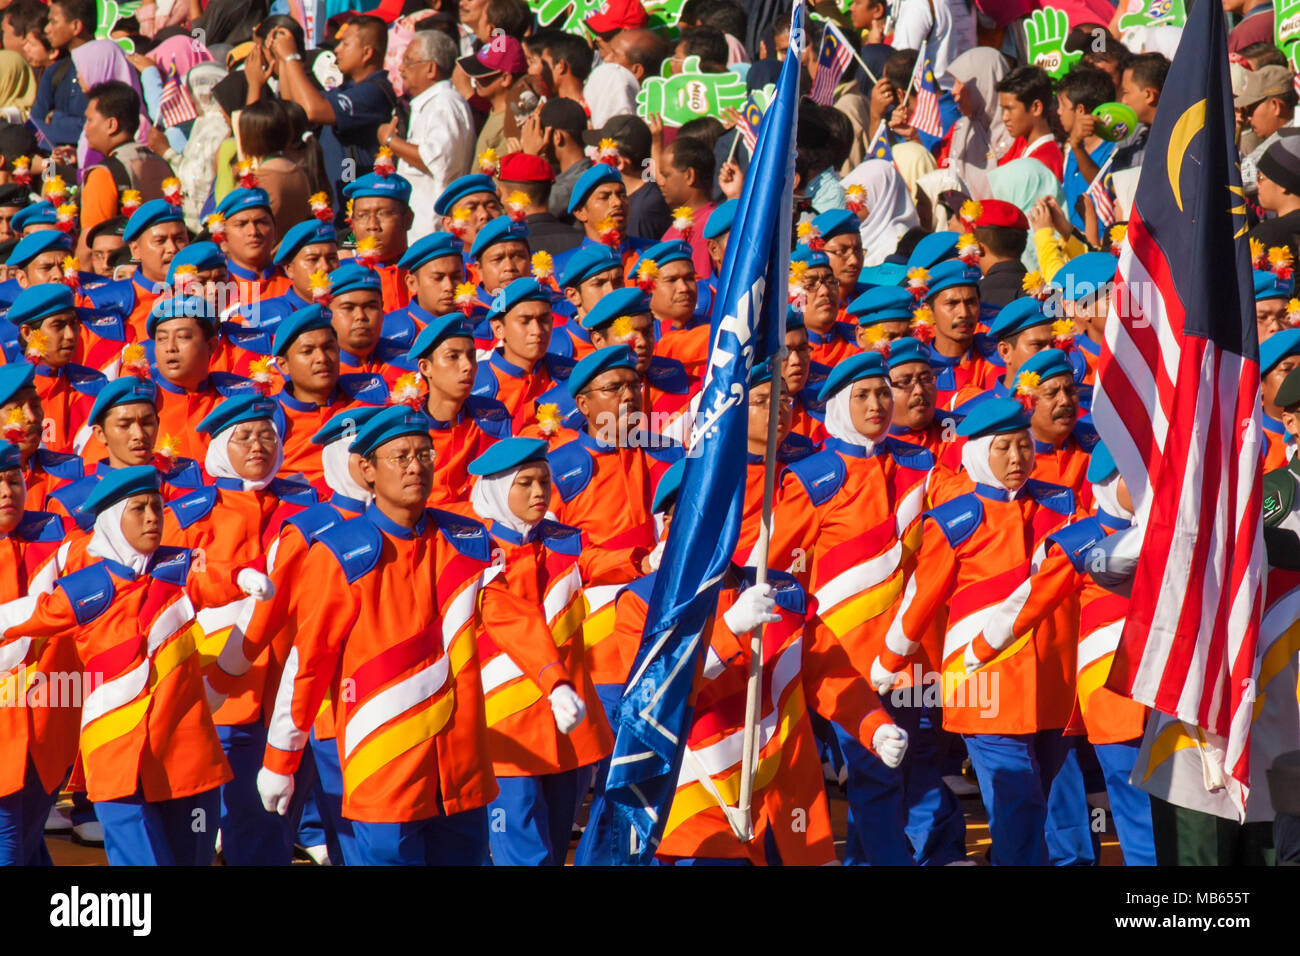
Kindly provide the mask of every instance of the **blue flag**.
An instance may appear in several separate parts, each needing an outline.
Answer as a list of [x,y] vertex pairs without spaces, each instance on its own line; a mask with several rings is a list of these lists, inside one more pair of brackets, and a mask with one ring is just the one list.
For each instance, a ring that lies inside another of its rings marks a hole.
[[706,633],[717,608],[718,594],[739,537],[745,479],[750,368],[776,352],[783,345],[791,235],[795,121],[798,112],[800,55],[805,38],[803,1],[797,0],[792,16],[791,49],[785,60],[773,100],[764,117],[728,243],[712,316],[710,357],[691,446],[662,563],[655,579],[642,641],[623,695],[604,799],[594,807],[591,825],[611,828],[613,861],[583,861],[643,864],[651,862],[672,802],[692,716],[690,695],[707,647]]
[[875,136],[869,145],[866,151],[867,158],[888,160],[892,163],[894,159],[886,122],[882,121]]

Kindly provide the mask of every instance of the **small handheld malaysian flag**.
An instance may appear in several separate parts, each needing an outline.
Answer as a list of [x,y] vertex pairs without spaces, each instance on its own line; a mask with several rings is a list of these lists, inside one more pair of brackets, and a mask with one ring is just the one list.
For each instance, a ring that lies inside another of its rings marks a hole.
[[827,22],[823,35],[818,57],[816,78],[809,96],[815,102],[821,105],[827,106],[832,105],[834,90],[853,58],[852,49],[848,42],[833,24]]
[[171,64],[163,86],[160,102],[159,117],[165,127],[172,127],[197,118],[197,112],[188,92],[182,84],[174,63]]
[[737,126],[739,134],[749,155],[753,156],[756,147],[759,127],[764,111],[755,103],[752,92],[748,97],[740,113],[740,121]]
[[876,133],[866,151],[866,157],[874,159],[883,159],[892,162],[894,159],[888,133],[886,122],[882,120],[877,129]]
[[927,56],[917,78],[916,85],[916,96],[914,109],[908,124],[918,131],[933,137],[939,137],[943,134],[939,106],[938,88],[931,64],[931,60]]
[[1110,173],[1103,169],[1094,179],[1087,190],[1087,194],[1094,207],[1101,229],[1107,229],[1116,222],[1115,202]]

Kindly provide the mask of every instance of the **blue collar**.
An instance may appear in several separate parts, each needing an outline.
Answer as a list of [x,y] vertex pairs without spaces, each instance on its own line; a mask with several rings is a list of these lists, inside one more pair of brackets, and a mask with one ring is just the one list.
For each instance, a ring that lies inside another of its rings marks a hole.
[[443,421],[436,418],[429,413],[426,400],[425,404],[421,406],[421,411],[429,422],[431,430],[442,431],[447,430],[463,422],[466,414],[465,406],[463,403],[454,421]]
[[155,385],[168,393],[180,395],[192,394],[196,395],[208,391],[211,387],[210,378],[205,378],[200,384],[198,388],[191,392],[166,380],[160,373],[156,365],[151,367],[151,378]]
[[247,280],[269,280],[275,276],[275,265],[270,265],[260,274],[244,267],[240,266],[233,261],[227,260],[227,271],[232,277]]
[[949,357],[939,353],[932,342],[926,345],[930,358],[931,364],[952,368],[970,359],[977,357],[974,342],[963,355],[956,357]]
[[214,481],[215,486],[225,490],[240,491],[244,491],[243,479],[239,478],[218,477]]
[[1131,527],[1131,521],[1110,514],[1099,507],[1096,516],[1100,524],[1104,527],[1114,530],[1122,530]]
[[334,507],[342,511],[349,512],[353,514],[358,515],[365,511],[366,505],[362,502],[356,499],[335,492],[329,502]]
[[1262,423],[1265,431],[1285,436],[1289,439],[1291,437],[1280,420],[1273,417],[1266,412],[1262,412]]
[[522,378],[526,375],[535,373],[538,365],[543,364],[540,360],[534,367],[532,372],[519,367],[504,359],[502,353],[498,350],[494,349],[491,354],[490,363],[493,367],[499,370],[513,378]]
[[308,306],[312,304],[311,300],[306,299],[296,292],[295,288],[291,286],[287,292],[281,297],[285,300],[292,306],[294,311]]
[[[134,581],[139,577],[133,569],[114,560],[105,558],[103,562],[114,575],[129,581]],[[153,562],[152,554],[146,567],[146,572]]]
[[490,531],[492,536],[514,546],[520,546],[526,543],[537,541],[540,537],[539,531],[540,523],[529,530],[526,537],[518,532],[493,519]]
[[1059,449],[1050,442],[1044,442],[1033,438],[1036,454],[1051,454],[1063,449],[1065,444]]
[[588,450],[596,454],[607,454],[615,452],[620,449],[615,445],[607,445],[599,441],[586,430],[579,432],[578,441]]
[[422,515],[414,528],[409,528],[398,524],[385,515],[375,504],[371,502],[362,515],[376,526],[380,531],[393,537],[405,540],[411,540],[424,534],[427,524],[427,513]]
[[417,319],[427,325],[433,322],[438,317],[421,306],[414,300],[407,305],[408,314],[413,318]]
[[[370,356],[360,356],[350,352],[340,347],[340,363],[352,368],[360,367],[369,361]],[[375,346],[378,347],[378,341]]]
[[286,383],[278,397],[281,404],[291,410],[304,412],[317,411],[322,407],[327,408],[336,403],[342,395],[337,386],[334,390],[328,403],[324,407],[310,402],[305,402],[296,398],[289,393],[292,383]]
[[151,280],[146,280],[148,285],[143,284],[140,280],[142,277],[138,271],[131,278],[131,284],[138,297],[139,294],[156,295],[161,295],[166,288],[165,283]]
[[813,345],[834,344],[838,341],[849,341],[847,333],[840,322],[835,322],[828,333],[824,335],[816,332],[809,327],[805,327],[806,332],[809,342]]
[[1085,333],[1080,333],[1074,336],[1074,342],[1077,347],[1083,351],[1095,357],[1100,357],[1100,346],[1092,341],[1090,337]]
[[824,448],[838,453],[845,456],[865,459],[879,456],[885,454],[887,450],[883,441],[876,442],[873,448],[869,450],[863,446],[849,443],[830,435],[824,442]]
[[975,493],[981,497],[994,501],[1006,502],[1012,500],[1011,493],[1006,490],[997,488],[981,483],[975,483]]

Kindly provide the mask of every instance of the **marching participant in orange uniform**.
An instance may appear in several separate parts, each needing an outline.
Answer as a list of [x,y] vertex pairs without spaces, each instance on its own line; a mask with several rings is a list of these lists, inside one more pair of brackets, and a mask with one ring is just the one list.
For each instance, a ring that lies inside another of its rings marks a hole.
[[1086,479],[1089,457],[1098,440],[1096,432],[1089,422],[1082,420],[1078,391],[1067,353],[1053,348],[1043,350],[1021,365],[1016,378],[1018,395],[1032,402],[1031,431],[1035,443],[1034,478],[1049,483],[1069,487],[1083,507],[1091,506],[1091,488]]
[[382,310],[386,313],[406,307],[410,299],[406,268],[399,262],[407,251],[407,235],[412,226],[413,214],[410,208],[411,184],[404,178],[394,173],[389,156],[386,164],[382,156],[376,161],[375,172],[360,177],[346,186],[342,192],[348,201],[351,222],[357,241],[356,257],[379,274],[382,297]]
[[[477,303],[471,307],[471,318],[480,318],[487,309],[477,304],[490,302],[493,297],[516,279],[532,276],[532,259],[527,225],[504,214],[484,225],[478,232],[470,248],[470,259],[477,264],[480,280],[476,288]],[[552,279],[538,281],[546,288],[555,286]]]
[[1282,408],[1277,404],[1276,397],[1283,382],[1292,370],[1300,367],[1300,329],[1286,329],[1271,336],[1260,345],[1261,389],[1265,443],[1265,471],[1286,467],[1295,450],[1295,438],[1288,433],[1282,422]]
[[23,643],[66,642],[73,646],[85,680],[94,674],[94,688],[83,698],[79,744],[89,794],[104,830],[110,865],[209,865],[214,857],[218,787],[232,777],[208,711],[194,635],[196,609],[228,602],[241,593],[268,597],[271,582],[254,569],[208,565],[207,573],[191,572],[193,555],[184,549],[159,547],[163,523],[157,471],[148,466],[117,470],[102,481],[85,504],[97,517],[89,553],[103,559],[59,580],[52,594],[32,595],[4,606],[0,654]]
[[348,260],[330,275],[330,296],[328,305],[340,349],[340,366],[345,373],[378,373],[391,386],[405,369],[389,365],[393,360],[402,358],[405,350],[382,339],[383,311],[380,277],[374,270],[355,260]]
[[[971,647],[978,665],[992,659],[1014,643],[1017,635],[1029,632],[1051,615],[1057,603],[1077,593],[1080,601],[1079,640],[1077,654],[1077,707],[1070,720],[1074,731],[1081,720],[1104,775],[1112,813],[1126,865],[1157,865],[1149,795],[1130,782],[1145,729],[1147,708],[1104,687],[1128,608],[1128,599],[1101,587],[1086,573],[1096,545],[1107,536],[1132,525],[1131,498],[1105,445],[1097,444],[1088,473],[1098,507],[1095,514],[1064,527],[1046,538],[1047,554],[1037,572],[996,609]],[[976,670],[967,661],[967,673]]]
[[456,290],[464,281],[464,249],[460,241],[449,233],[435,232],[420,239],[411,245],[398,264],[407,273],[406,282],[411,297],[406,307],[385,313],[382,331],[384,340],[396,346],[410,348],[421,331],[437,317],[457,311]]
[[1108,252],[1090,252],[1070,259],[1052,277],[1052,287],[1059,289],[1063,315],[1074,323],[1076,330],[1073,341],[1085,366],[1081,379],[1076,364],[1076,382],[1079,386],[1080,404],[1086,410],[1090,409],[1097,370],[1116,269],[1116,257]]
[[235,188],[218,204],[215,212],[206,223],[213,238],[225,254],[229,277],[236,285],[236,304],[253,309],[260,302],[282,295],[291,287],[291,282],[273,266],[273,253],[278,240],[268,194],[262,188]]
[[[479,230],[490,221],[505,212],[492,177],[479,173],[474,173],[457,178],[447,185],[435,202],[435,214],[441,217],[440,230],[451,234],[465,244],[472,244]],[[477,275],[467,275],[465,280],[477,283]]]
[[[585,719],[598,698],[585,669],[582,624],[586,612],[578,563],[581,552],[580,531],[545,518],[552,491],[545,441],[520,438],[500,441],[471,464],[472,473],[479,476],[470,495],[475,514],[488,524],[495,552],[492,571],[530,610],[529,618],[501,628],[484,627],[478,639],[489,747],[500,790],[490,809],[502,821],[489,835],[495,865],[563,865],[588,768],[611,753],[614,740],[602,713]],[[502,592],[488,587],[482,596],[486,618],[506,618],[488,608]]]
[[556,271],[563,273],[572,257],[591,245],[604,245],[613,250],[623,263],[625,276],[631,275],[636,256],[653,245],[653,241],[627,235],[627,224],[630,208],[626,186],[618,169],[604,162],[596,162],[579,177],[573,188],[566,211],[581,226],[585,236],[580,245],[557,256],[554,263]]
[[573,367],[572,362],[548,351],[552,333],[553,319],[550,294],[533,278],[519,278],[494,297],[487,315],[494,337],[502,344],[492,351],[489,361],[478,366],[473,395],[499,400],[507,409],[517,432],[533,417],[535,402],[547,403],[546,394],[561,387]]
[[[364,458],[359,467],[376,500],[362,516],[319,533],[302,566],[302,578],[319,587],[319,596],[301,618],[276,699],[258,788],[266,809],[286,813],[303,750],[327,693],[332,697],[344,787],[342,811],[357,838],[354,864],[486,863],[488,840],[487,804],[498,794],[487,750],[482,688],[474,647],[478,596],[490,558],[490,538],[478,522],[425,507],[432,487],[432,451],[425,417],[401,405],[375,414],[358,432],[350,450]],[[484,627],[502,626],[484,606]],[[412,588],[411,581],[432,581],[432,587]],[[508,593],[499,605],[509,607]]]
[[316,304],[296,311],[278,323],[273,344],[277,365],[286,383],[277,396],[276,425],[282,436],[283,462],[279,472],[285,477],[299,474],[319,491],[324,492],[323,468],[318,447],[310,439],[334,413],[354,404],[385,405],[388,398],[388,389],[382,377],[372,373],[339,374],[338,339],[329,313]]
[[[41,829],[75,754],[80,709],[52,696],[51,676],[79,669],[74,650],[68,641],[55,641],[35,647],[18,642],[0,650],[0,691],[7,705],[0,708],[0,738],[3,748],[0,764],[0,865],[51,865]],[[50,592],[61,570],[57,554],[62,535],[61,523],[54,515],[24,511],[25,498],[19,448],[7,442],[0,442],[0,603]]]
[[581,319],[609,293],[626,285],[620,259],[607,247],[593,244],[575,253],[568,259],[565,270],[559,277],[560,288],[574,309],[574,315],[555,330],[558,334],[567,335],[571,340],[573,361],[580,361],[594,351],[589,332],[581,325]]
[[26,501],[31,511],[45,510],[51,492],[84,476],[84,464],[79,456],[51,451],[41,446],[44,418],[44,412],[35,384],[36,368],[26,361],[0,366],[0,437],[18,447],[21,455],[24,481],[27,491]]
[[876,286],[853,299],[845,314],[856,323],[856,342],[863,350],[875,350],[887,354],[889,343],[908,335],[915,308],[915,300],[911,293],[904,289],[893,286]]
[[984,383],[998,371],[983,355],[978,331],[981,309],[979,292],[980,270],[959,259],[949,259],[927,269],[919,268],[908,272],[908,287],[920,301],[913,318],[912,335],[926,345],[937,371],[937,401],[944,408],[956,407],[957,394],[969,389],[971,394],[985,387]]
[[[399,379],[398,401],[414,404],[427,416],[434,453],[434,485],[429,506],[462,511],[466,510],[471,479],[468,464],[483,453],[496,441],[511,436],[511,420],[506,407],[496,400],[471,394],[477,367],[473,330],[468,319],[459,312],[433,318],[420,333],[406,358],[416,363],[427,392],[421,396],[414,384]],[[408,394],[414,390],[414,401]]]
[[189,233],[185,226],[182,208],[164,199],[146,201],[132,213],[123,232],[123,239],[130,246],[133,258],[140,262],[136,272],[129,278],[110,282],[86,293],[94,310],[101,312],[109,312],[121,318],[132,331],[129,341],[142,342],[148,338],[147,322],[153,305],[166,290],[169,266],[179,251],[189,244]]
[[686,242],[678,240],[662,242],[645,250],[635,262],[631,274],[632,282],[650,295],[650,308],[657,325],[658,337],[655,347],[655,354],[680,361],[696,383],[703,380],[710,347],[710,326],[707,314],[699,315],[699,288],[693,263],[691,246]]
[[791,427],[792,433],[802,435],[818,445],[826,436],[824,421],[825,410],[818,397],[822,385],[829,370],[821,366],[813,367],[811,360],[812,349],[802,317],[792,309],[787,309],[785,342],[787,353],[782,369],[783,391],[792,396],[794,402]]
[[854,326],[837,320],[839,313],[839,283],[824,252],[816,251],[801,245],[791,254],[790,271],[790,292],[795,310],[802,314],[812,350],[811,361],[829,369],[861,351]]
[[937,378],[929,350],[918,340],[909,336],[892,341],[886,354],[894,398],[894,419],[889,433],[893,437],[925,448],[935,460],[936,467],[951,475],[960,467],[960,444],[957,440],[955,414],[938,412]]
[[[204,465],[216,484],[168,503],[167,539],[203,554],[204,560],[265,568],[269,551],[285,519],[315,503],[316,497],[309,485],[277,478],[284,453],[273,420],[278,406],[274,400],[259,396],[247,396],[223,402],[197,429],[212,436]],[[227,699],[213,714],[220,742],[235,775],[221,790],[223,853],[232,864],[289,865],[293,844],[278,818],[265,812],[257,796],[255,780],[266,738],[263,716],[267,663],[259,660],[246,674],[223,689]],[[212,606],[200,612],[197,619],[202,632],[198,649],[205,669],[209,669],[227,643],[239,641],[253,613],[255,602],[242,599]]]
[[871,666],[871,681],[881,694],[893,688],[938,614],[948,613],[942,658],[943,724],[946,729],[963,735],[979,780],[992,834],[994,864],[1044,865],[1051,856],[1056,863],[1091,862],[1092,850],[1081,778],[1063,733],[1073,705],[1078,603],[1074,596],[1055,605],[1052,615],[1030,634],[1024,635],[973,679],[963,679],[968,648],[995,609],[1031,575],[1044,540],[1076,515],[1071,490],[1030,479],[1034,455],[1028,415],[1020,405],[1007,399],[989,399],[979,404],[958,428],[967,439],[961,459],[976,488],[929,511],[917,567],[886,637],[885,649]]

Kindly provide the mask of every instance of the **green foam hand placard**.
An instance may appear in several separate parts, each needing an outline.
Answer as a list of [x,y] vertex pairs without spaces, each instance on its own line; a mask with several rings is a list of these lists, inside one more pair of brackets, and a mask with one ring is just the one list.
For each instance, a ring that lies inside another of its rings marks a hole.
[[1181,27],[1185,25],[1187,16],[1184,0],[1127,0],[1125,11],[1120,17],[1118,26],[1121,32],[1136,28],[1156,26],[1172,26]]
[[746,83],[735,72],[709,73],[701,72],[699,56],[689,56],[683,61],[682,72],[676,75],[671,74],[672,61],[665,61],[661,69],[662,76],[645,78],[637,95],[637,114],[643,118],[653,115],[660,116],[665,126],[679,127],[692,120],[709,115],[724,121],[728,109],[743,109],[747,95]]
[[[97,15],[96,20],[98,25],[94,35],[96,39],[110,38],[111,32],[119,21],[135,14],[142,4],[141,0],[96,0]],[[111,38],[128,55],[135,52],[134,43],[129,37]]]
[[1068,52],[1063,48],[1070,29],[1068,17],[1064,11],[1049,6],[1032,12],[1024,25],[1027,44],[1027,58],[1029,62],[1040,67],[1055,79],[1064,76],[1082,56],[1082,52]]
[[[557,28],[579,35],[585,35],[584,21],[591,15],[601,12],[606,0],[527,0],[528,5],[542,26],[557,24]],[[674,27],[679,21],[685,0],[643,0],[642,5],[649,18],[648,27]]]
[[1297,48],[1300,44],[1300,0],[1275,0],[1274,35],[1276,44],[1286,56],[1293,71],[1297,67]]

